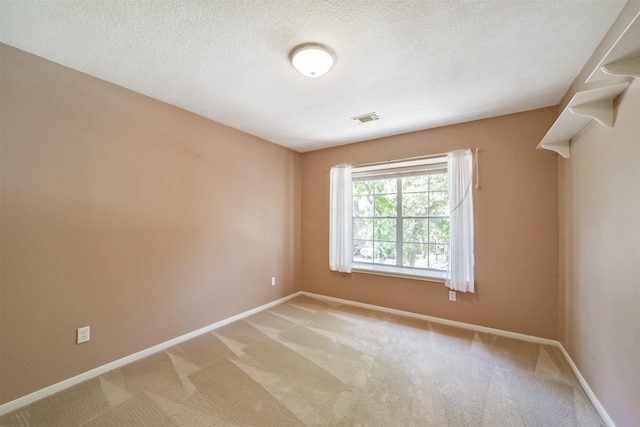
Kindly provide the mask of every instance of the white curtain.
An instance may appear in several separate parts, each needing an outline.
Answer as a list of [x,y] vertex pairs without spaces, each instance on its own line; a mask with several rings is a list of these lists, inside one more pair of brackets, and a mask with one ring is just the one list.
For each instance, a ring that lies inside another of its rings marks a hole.
[[471,150],[460,150],[448,154],[449,197],[450,219],[450,249],[449,264],[445,285],[453,290],[464,292],[474,292],[474,234],[472,182],[473,172],[473,159]]
[[353,250],[352,245],[352,190],[351,169],[351,165],[341,165],[330,168],[330,214],[329,259],[330,269],[334,271],[351,273],[351,269]]

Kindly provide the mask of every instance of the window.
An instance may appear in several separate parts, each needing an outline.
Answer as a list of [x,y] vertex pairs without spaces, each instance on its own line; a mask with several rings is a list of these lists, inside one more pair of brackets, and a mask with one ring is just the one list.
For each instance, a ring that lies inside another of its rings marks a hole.
[[354,269],[376,270],[382,272],[444,278],[448,266],[449,254],[449,208],[447,158],[437,158],[426,161],[397,163],[391,167],[387,166],[352,168],[353,221],[352,225],[353,247],[353,265]]
[[431,279],[440,277],[450,289],[463,292],[474,292],[474,254],[473,183],[474,157],[470,149],[451,152],[442,157],[363,167],[353,167],[347,163],[330,168],[329,235],[329,269],[341,273],[352,273],[352,268],[389,274]]

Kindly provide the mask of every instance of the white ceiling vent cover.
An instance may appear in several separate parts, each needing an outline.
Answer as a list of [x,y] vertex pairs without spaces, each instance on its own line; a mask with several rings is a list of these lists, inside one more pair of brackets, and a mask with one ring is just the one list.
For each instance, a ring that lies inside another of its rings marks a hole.
[[351,119],[355,121],[359,124],[361,124],[377,120],[379,120],[379,116],[374,112],[358,116],[352,117]]

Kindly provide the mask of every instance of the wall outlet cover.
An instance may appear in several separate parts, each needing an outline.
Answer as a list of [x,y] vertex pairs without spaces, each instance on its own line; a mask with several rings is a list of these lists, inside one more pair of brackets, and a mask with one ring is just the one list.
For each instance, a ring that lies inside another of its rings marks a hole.
[[90,326],[86,326],[77,329],[77,344],[79,344],[90,341]]

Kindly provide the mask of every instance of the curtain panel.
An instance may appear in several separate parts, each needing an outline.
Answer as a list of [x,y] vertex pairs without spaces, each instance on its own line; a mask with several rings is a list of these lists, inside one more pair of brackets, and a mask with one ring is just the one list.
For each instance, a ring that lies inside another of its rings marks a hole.
[[330,168],[330,216],[329,257],[329,267],[333,271],[350,273],[352,268],[353,247],[352,236],[352,213],[353,209],[351,169],[351,165],[341,165]]
[[451,152],[448,156],[449,196],[450,220],[450,244],[449,265],[445,285],[454,291],[469,292],[474,292],[474,231],[472,182],[473,176],[473,156],[470,149]]

